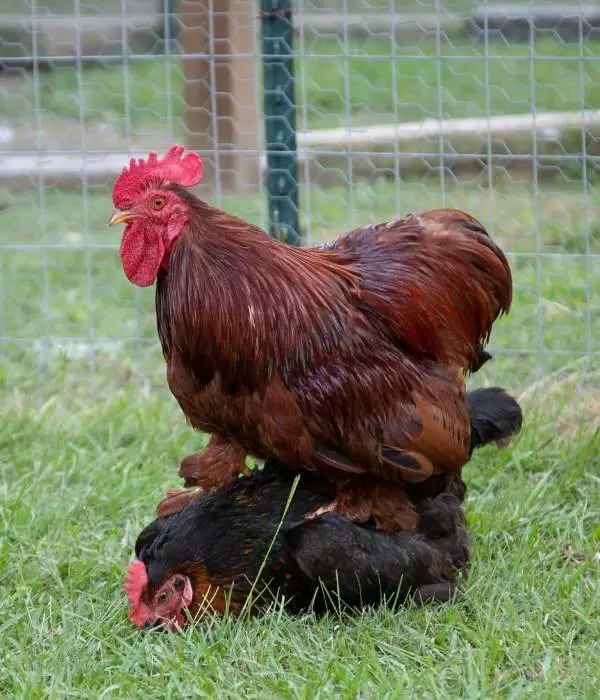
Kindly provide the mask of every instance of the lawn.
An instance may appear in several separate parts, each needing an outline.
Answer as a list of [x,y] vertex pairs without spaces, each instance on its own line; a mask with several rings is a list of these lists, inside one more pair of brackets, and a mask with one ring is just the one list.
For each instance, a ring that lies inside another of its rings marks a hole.
[[[402,45],[377,37],[345,44],[340,40],[317,36],[309,39],[308,35],[296,44],[297,97],[300,128],[322,128],[353,124],[412,121],[428,118],[456,118],[550,110],[574,110],[600,108],[600,42],[587,42],[581,47],[576,43],[566,44],[557,39],[546,38],[531,45],[507,46],[500,42],[492,42],[488,48],[477,42],[457,46],[450,41],[419,40],[413,45]],[[130,61],[125,65],[88,67],[77,73],[71,66],[56,65],[52,71],[40,73],[38,92],[30,75],[0,90],[3,115],[18,123],[39,102],[41,127],[51,128],[58,118],[77,125],[81,115],[87,123],[104,123],[132,139],[173,119],[174,131],[180,133],[180,119],[183,113],[181,67],[178,61],[153,56]]]
[[[516,287],[513,313],[499,322],[493,344],[499,354],[477,381],[501,383],[522,396],[527,418],[521,436],[504,452],[486,447],[464,472],[469,486],[468,514],[475,546],[473,570],[461,599],[437,609],[367,612],[356,617],[290,618],[276,609],[260,620],[230,621],[209,620],[179,636],[144,636],[128,624],[121,581],[135,538],[166,488],[175,484],[178,461],[203,441],[187,427],[165,384],[165,373],[155,337],[152,290],[135,290],[125,281],[116,253],[118,232],[105,226],[111,207],[109,192],[91,191],[85,201],[77,194],[48,191],[42,201],[25,192],[0,213],[0,335],[6,339],[0,364],[0,551],[0,694],[5,697],[203,697],[378,698],[425,697],[596,698],[600,691],[600,418],[600,361],[586,350],[600,350],[600,238],[597,227],[600,191],[545,188],[536,199],[527,187],[495,188],[493,201],[478,187],[448,188],[445,202],[478,213],[505,249],[511,251]],[[415,182],[357,182],[352,190],[304,190],[305,229],[315,243],[361,222],[374,221],[442,203],[436,186]],[[253,197],[228,197],[222,206],[264,224],[264,203]]]

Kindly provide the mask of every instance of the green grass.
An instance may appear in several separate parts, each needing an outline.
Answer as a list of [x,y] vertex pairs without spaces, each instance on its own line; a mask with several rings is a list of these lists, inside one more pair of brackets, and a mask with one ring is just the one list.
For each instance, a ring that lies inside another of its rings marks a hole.
[[[499,356],[485,368],[479,381],[499,382],[520,393],[527,388],[525,429],[511,447],[501,452],[486,447],[464,473],[469,486],[468,515],[475,546],[474,565],[465,591],[457,602],[434,610],[369,611],[355,617],[291,618],[276,610],[261,619],[239,622],[208,620],[181,635],[143,636],[129,624],[120,584],[135,538],[167,487],[175,486],[178,461],[203,441],[188,428],[166,387],[164,366],[155,337],[152,290],[135,290],[125,280],[116,253],[119,233],[105,226],[111,207],[109,192],[92,191],[86,205],[78,194],[47,191],[43,210],[25,193],[0,214],[0,335],[20,340],[0,346],[0,583],[0,694],[4,697],[239,697],[596,698],[600,690],[600,564],[594,557],[600,550],[600,362],[586,357],[588,320],[592,320],[593,348],[599,349],[600,269],[597,258],[585,263],[573,253],[600,252],[600,192],[592,189],[584,199],[580,188],[543,190],[537,202],[525,186],[494,189],[494,212],[479,187],[449,188],[446,202],[479,214],[506,250],[524,254],[513,260],[516,290],[513,313],[498,323],[495,348],[528,350],[530,354]],[[305,221],[314,243],[361,223],[440,204],[437,188],[422,183],[357,182],[351,200],[348,190],[304,191]],[[228,197],[222,205],[260,223],[264,209],[254,197]],[[541,348],[568,353],[540,361]],[[535,262],[535,250],[559,255]],[[92,354],[86,343],[97,338],[103,341]],[[80,250],[85,244],[106,245],[107,249]],[[61,345],[47,341],[64,336],[71,338]]]
[[600,449],[598,434],[555,436],[553,420],[529,417],[525,431],[512,448],[497,455],[489,448],[466,470],[470,488],[468,511],[475,547],[474,567],[461,600],[437,610],[370,611],[354,618],[294,619],[275,611],[262,619],[236,623],[208,620],[181,636],[144,636],[129,625],[120,584],[133,542],[167,484],[173,482],[177,460],[199,443],[185,427],[172,401],[161,391],[148,397],[133,386],[82,401],[78,411],[66,410],[61,396],[39,414],[12,405],[11,419],[0,427],[4,491],[0,504],[2,580],[0,662],[0,688],[4,697],[114,697],[317,697],[428,697],[595,698],[598,693],[600,589],[595,553],[600,549],[598,468]]
[[[505,46],[499,43],[491,43],[487,63],[483,44],[474,43],[457,46],[448,41],[443,43],[439,54],[444,61],[436,60],[437,50],[433,40],[419,41],[417,45],[391,46],[390,42],[376,38],[350,44],[346,56],[342,42],[316,38],[296,47],[304,56],[297,61],[299,124],[312,128],[334,127],[349,123],[403,122],[433,117],[456,118],[550,110],[574,110],[600,107],[600,43],[586,42],[581,59],[578,44],[565,44],[558,40],[545,39],[535,44],[532,59],[527,45]],[[182,77],[179,63],[157,57],[152,60],[131,61],[128,66],[90,67],[77,74],[71,66],[55,66],[54,70],[40,74],[39,100],[43,127],[50,128],[54,119],[79,120],[80,112],[89,123],[104,121],[123,134],[128,128],[134,138],[150,128],[157,129],[172,113],[178,132],[184,107],[181,95]],[[17,86],[6,89],[2,99],[2,113],[16,120],[31,112],[35,99],[33,82],[30,77]],[[395,50],[396,59],[389,58]]]

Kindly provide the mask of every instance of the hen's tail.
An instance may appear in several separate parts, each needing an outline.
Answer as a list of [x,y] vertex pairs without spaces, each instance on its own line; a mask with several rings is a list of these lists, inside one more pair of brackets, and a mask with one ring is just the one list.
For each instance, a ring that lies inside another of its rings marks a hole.
[[467,400],[471,429],[471,439],[470,454],[477,448],[494,442],[501,447],[508,445],[512,436],[519,432],[522,424],[522,410],[517,401],[502,389],[498,387],[477,389],[467,393]]

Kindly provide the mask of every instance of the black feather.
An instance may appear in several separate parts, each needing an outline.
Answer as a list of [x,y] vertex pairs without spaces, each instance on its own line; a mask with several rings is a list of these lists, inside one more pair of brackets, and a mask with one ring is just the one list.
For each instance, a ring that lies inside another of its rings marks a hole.
[[440,551],[423,536],[406,533],[391,535],[356,526],[341,515],[328,514],[306,521],[288,530],[285,534],[295,560],[304,574],[316,584],[320,582],[329,591],[335,592],[343,602],[351,606],[378,604],[385,595],[405,597],[411,589],[426,584],[452,583],[443,579],[443,573],[447,573],[449,560],[442,563],[438,574],[436,570],[436,560],[440,559]]
[[518,432],[522,425],[522,410],[517,401],[502,389],[498,387],[482,388],[468,392],[467,399],[471,430],[471,453],[475,449],[493,442],[506,440]]
[[316,612],[326,610],[332,603],[352,606],[376,604],[389,597],[401,602],[408,594],[421,592],[420,599],[448,599],[454,590],[456,575],[451,564],[464,547],[462,504],[459,499],[428,499],[420,515],[421,531],[408,533],[388,534],[355,524],[341,515],[329,513],[311,517],[316,510],[328,506],[336,498],[336,488],[326,479],[310,473],[302,473],[290,505],[282,520],[296,474],[278,464],[267,462],[264,469],[199,497],[180,512],[154,521],[141,532],[135,547],[136,555],[145,564],[150,584],[155,590],[172,571],[185,571],[190,564],[203,567],[210,582],[232,589],[237,603],[244,601],[257,577],[275,593],[283,594],[289,612],[307,610],[311,604]]
[[481,367],[491,359],[492,359],[492,355],[486,351],[481,348],[477,351],[476,357],[473,363],[470,368],[471,373],[475,373],[481,369]]

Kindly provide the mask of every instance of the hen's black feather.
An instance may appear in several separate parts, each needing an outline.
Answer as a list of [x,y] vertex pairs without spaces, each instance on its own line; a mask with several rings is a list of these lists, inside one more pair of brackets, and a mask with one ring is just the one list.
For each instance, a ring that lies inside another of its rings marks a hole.
[[[151,588],[158,588],[166,577],[176,572],[201,573],[202,585],[232,591],[232,609],[240,609],[246,600],[256,579],[262,605],[272,599],[264,595],[266,589],[284,596],[290,611],[306,610],[312,602],[316,611],[326,609],[332,601],[352,606],[376,604],[389,597],[399,601],[412,591],[422,599],[448,600],[455,588],[456,569],[466,569],[469,561],[469,544],[462,504],[466,489],[459,473],[439,475],[430,479],[433,491],[421,488],[412,495],[418,514],[417,532],[388,534],[355,524],[342,515],[324,512],[337,495],[336,487],[324,478],[309,472],[297,474],[275,462],[267,462],[264,469],[220,488],[210,495],[203,494],[181,511],[150,523],[139,536],[135,548],[136,556],[145,564]],[[522,412],[517,402],[500,388],[485,388],[469,392],[467,397],[471,430],[471,451],[490,442],[508,439],[521,428]],[[299,481],[291,498],[296,476]]]
[[232,611],[243,605],[260,571],[260,579],[255,589],[261,592],[262,606],[273,599],[264,593],[284,595],[288,609],[293,612],[305,610],[312,604],[316,611],[327,609],[332,601],[352,606],[376,604],[393,595],[400,601],[413,590],[423,598],[448,599],[454,590],[456,580],[453,565],[465,566],[468,559],[468,541],[460,500],[452,497],[425,500],[420,504],[421,532],[389,535],[353,523],[341,515],[329,513],[313,516],[315,511],[328,505],[336,493],[328,481],[312,474],[302,473],[287,512],[283,518],[296,475],[271,463],[261,472],[256,472],[197,500],[179,513],[156,520],[145,528],[136,541],[136,555],[145,565],[152,588],[159,587],[166,576],[178,571],[203,570],[203,577],[215,587],[232,591]]

